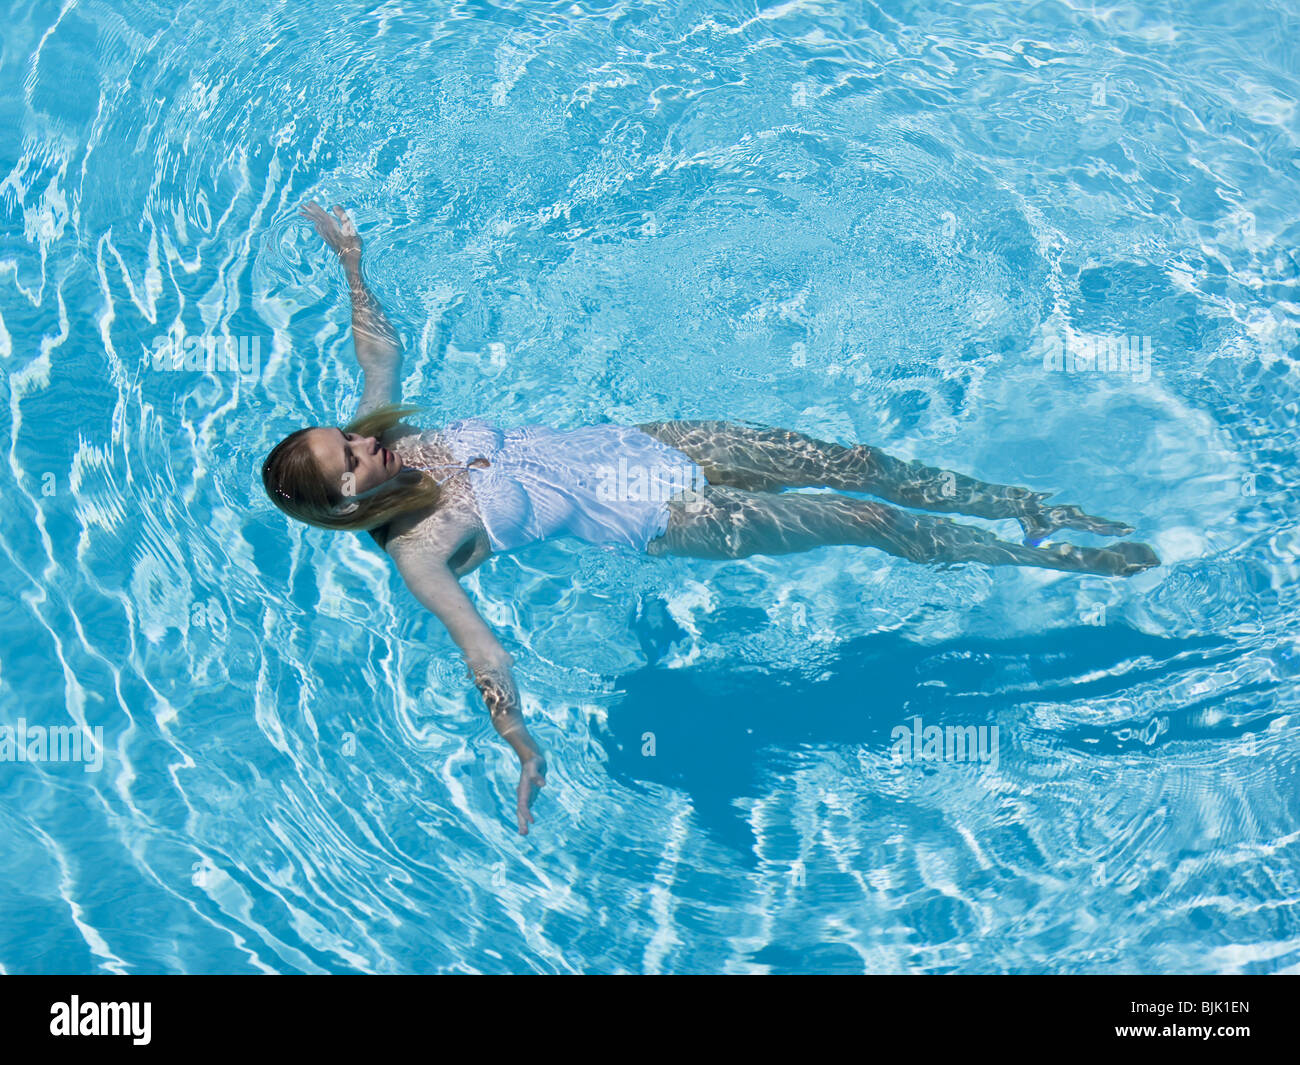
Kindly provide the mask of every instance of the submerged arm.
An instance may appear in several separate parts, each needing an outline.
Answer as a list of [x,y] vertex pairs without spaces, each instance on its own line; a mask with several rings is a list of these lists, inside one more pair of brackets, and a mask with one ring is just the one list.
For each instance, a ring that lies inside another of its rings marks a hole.
[[421,560],[418,565],[399,566],[408,586],[417,599],[441,620],[460,649],[476,686],[481,693],[495,729],[512,748],[520,760],[521,776],[517,793],[517,814],[519,833],[527,834],[528,826],[534,819],[529,808],[534,789],[544,785],[545,759],[525,725],[518,692],[511,669],[512,658],[480,616],[457,579],[445,565],[432,560]]
[[351,298],[353,339],[358,361],[364,373],[363,393],[357,412],[358,416],[380,406],[399,401],[401,354],[399,338],[378,300],[366,284],[362,271],[362,243],[354,223],[340,206],[333,207],[334,217],[327,213],[315,202],[302,204],[301,213],[312,221],[317,231],[336,254],[345,270]]

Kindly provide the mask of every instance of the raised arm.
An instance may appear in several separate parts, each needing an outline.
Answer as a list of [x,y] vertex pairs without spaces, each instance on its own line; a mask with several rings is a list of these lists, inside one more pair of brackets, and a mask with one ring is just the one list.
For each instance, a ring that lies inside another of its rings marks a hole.
[[511,670],[512,658],[480,616],[459,582],[446,565],[428,559],[416,563],[398,564],[404,579],[415,597],[441,620],[460,649],[476,686],[482,695],[494,727],[512,748],[520,760],[521,774],[517,790],[517,816],[519,833],[525,835],[534,819],[529,807],[535,789],[544,786],[545,758],[526,728],[516,685]]
[[385,404],[399,401],[401,351],[398,337],[377,299],[366,285],[362,271],[362,243],[354,223],[341,206],[334,205],[332,217],[315,201],[302,204],[299,213],[312,221],[317,232],[335,252],[344,268],[350,290],[354,345],[358,361],[364,373],[363,393],[357,411],[358,416]]

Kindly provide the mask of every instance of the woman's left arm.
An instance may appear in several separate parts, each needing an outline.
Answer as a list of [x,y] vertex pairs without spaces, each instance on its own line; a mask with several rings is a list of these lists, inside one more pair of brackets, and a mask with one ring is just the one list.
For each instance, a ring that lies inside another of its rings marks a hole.
[[358,361],[364,373],[363,393],[357,411],[358,416],[385,404],[399,401],[401,350],[397,333],[387,318],[380,303],[366,284],[362,271],[362,243],[354,223],[341,206],[335,205],[333,217],[313,200],[300,206],[300,213],[312,221],[318,233],[338,256],[347,278],[351,300],[354,345]]
[[536,790],[545,784],[546,759],[525,725],[520,699],[511,668],[513,659],[481,617],[457,579],[444,562],[417,551],[411,556],[394,556],[400,573],[414,596],[443,623],[462,653],[475,685],[479,690],[496,731],[513,749],[520,763],[520,779],[517,788],[517,823],[520,834],[526,835],[534,818],[530,808]]

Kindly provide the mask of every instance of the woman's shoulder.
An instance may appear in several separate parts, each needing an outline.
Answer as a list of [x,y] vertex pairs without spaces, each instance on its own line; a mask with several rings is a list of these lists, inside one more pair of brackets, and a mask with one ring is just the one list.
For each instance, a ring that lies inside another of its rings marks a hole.
[[371,532],[380,546],[399,566],[435,562],[447,564],[468,544],[477,545],[486,535],[481,522],[473,511],[458,507],[438,507],[431,512],[402,514],[391,520],[378,537]]
[[390,445],[400,440],[409,439],[419,440],[427,437],[436,435],[436,431],[419,427],[404,421],[398,421],[383,432],[382,437],[385,445]]

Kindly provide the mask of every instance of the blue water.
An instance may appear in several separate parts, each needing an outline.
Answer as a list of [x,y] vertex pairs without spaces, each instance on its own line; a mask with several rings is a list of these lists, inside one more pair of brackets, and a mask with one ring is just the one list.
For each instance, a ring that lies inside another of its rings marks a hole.
[[[649,972],[1300,972],[1300,874],[1297,355],[1300,351],[1300,12],[1288,3],[718,3],[286,4],[207,0],[164,7],[130,1],[10,4],[0,56],[0,340],[5,564],[0,567],[0,724],[103,728],[104,764],[0,762],[0,968],[7,972]],[[514,834],[514,758],[493,733],[451,641],[366,539],[294,527],[263,496],[257,470],[273,442],[302,423],[346,420],[360,391],[340,270],[295,209],[308,196],[350,207],[366,242],[367,274],[405,341],[406,389],[432,427],[473,413],[514,425],[714,417],[775,424],[1041,490],[1134,525],[1166,563],[1129,581],[973,566],[930,568],[852,547],[727,563],[662,559],[559,540],[491,561],[465,584],[514,656],[530,723],[552,767],[531,836]],[[919,717],[926,725],[999,727],[998,764],[899,762],[890,736]],[[150,349],[171,331],[256,341],[257,372],[155,370]],[[1048,338],[1145,337],[1150,373],[1056,372],[1041,355]]]

